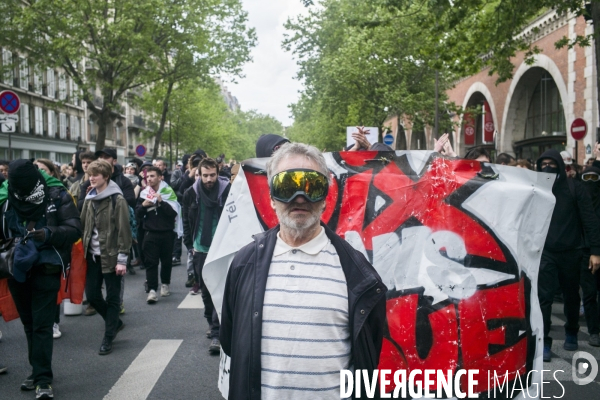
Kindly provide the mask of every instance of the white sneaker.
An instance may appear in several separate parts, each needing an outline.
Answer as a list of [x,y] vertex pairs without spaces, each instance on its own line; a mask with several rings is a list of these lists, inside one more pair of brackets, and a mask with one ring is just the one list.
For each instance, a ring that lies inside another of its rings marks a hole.
[[161,287],[161,297],[165,297],[170,296],[169,285],[167,284],[162,284]]
[[153,304],[157,302],[157,295],[155,290],[150,290],[148,294],[147,301],[148,304]]
[[54,322],[53,329],[53,338],[56,339],[61,337],[62,335],[62,334],[59,329],[59,325],[55,323]]

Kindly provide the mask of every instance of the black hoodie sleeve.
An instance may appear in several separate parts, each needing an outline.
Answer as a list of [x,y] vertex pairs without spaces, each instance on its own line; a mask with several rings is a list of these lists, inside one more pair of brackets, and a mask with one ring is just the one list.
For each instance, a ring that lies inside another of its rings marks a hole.
[[575,191],[577,198],[577,205],[580,219],[583,229],[585,235],[586,241],[590,248],[590,254],[595,255],[600,255],[600,231],[599,222],[595,214],[591,198],[586,189],[578,182],[575,182]]
[[133,186],[131,182],[127,177],[121,176],[120,182],[118,182],[121,190],[125,199],[130,207],[135,208],[136,206],[136,198]]
[[85,202],[85,198],[87,195],[87,189],[90,185],[90,184],[89,180],[85,181],[80,184],[80,189],[79,196],[77,200],[77,207],[80,213],[82,212],[84,203]]

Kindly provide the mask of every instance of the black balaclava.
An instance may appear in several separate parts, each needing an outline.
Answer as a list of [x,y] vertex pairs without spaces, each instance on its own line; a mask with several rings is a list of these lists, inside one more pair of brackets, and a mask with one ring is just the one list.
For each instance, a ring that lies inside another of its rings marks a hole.
[[72,167],[74,167],[76,176],[80,176],[79,175],[83,176],[84,173],[82,165],[82,162],[79,157],[82,152],[81,151],[77,151],[75,154],[75,165]]
[[[593,205],[594,205],[594,209],[598,209],[600,206],[600,181],[594,181],[588,180],[590,181],[583,181],[583,185],[588,191],[592,199]],[[583,170],[583,174],[590,172],[598,174],[600,177],[600,168],[592,166],[588,166]]]
[[[567,178],[565,166],[564,162],[561,155],[556,149],[551,149],[546,151],[537,159],[536,164],[536,170],[539,172],[544,172],[556,174],[558,175],[558,177],[554,184],[553,189],[554,193],[557,186],[562,186],[567,184]],[[557,168],[545,167],[542,171],[541,164],[543,159],[550,159],[554,160],[558,167]]]
[[261,136],[258,140],[256,144],[256,157],[259,158],[271,157],[273,153],[276,146],[281,145],[285,143],[290,142],[287,138],[274,134],[266,134]]
[[10,204],[21,218],[28,221],[38,221],[43,215],[46,208],[48,197],[48,190],[46,182],[36,166],[30,160],[20,159],[10,163],[8,179],[9,183],[8,191]]

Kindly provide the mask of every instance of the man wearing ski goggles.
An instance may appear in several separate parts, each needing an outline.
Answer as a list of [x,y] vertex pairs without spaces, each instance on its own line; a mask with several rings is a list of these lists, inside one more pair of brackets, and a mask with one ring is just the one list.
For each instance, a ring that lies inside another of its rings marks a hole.
[[[339,374],[333,372],[353,367],[371,372],[378,366],[384,331],[386,287],[365,257],[321,222],[329,186],[329,172],[323,155],[314,147],[298,143],[284,143],[267,162],[267,174],[272,204],[280,224],[266,232],[253,236],[254,241],[237,253],[230,267],[223,298],[220,338],[223,351],[232,358],[229,379],[229,398],[278,398],[284,395],[281,388],[285,388],[285,398],[312,398],[310,393],[319,392],[319,398],[339,398]],[[294,374],[293,387],[289,385],[290,374]],[[294,360],[293,369],[288,362]]]

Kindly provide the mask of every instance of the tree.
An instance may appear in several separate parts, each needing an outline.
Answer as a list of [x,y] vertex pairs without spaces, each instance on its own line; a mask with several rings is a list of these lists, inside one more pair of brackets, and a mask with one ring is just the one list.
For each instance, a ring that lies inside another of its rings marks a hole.
[[446,88],[452,77],[447,74],[435,51],[439,42],[437,38],[422,35],[419,29],[421,15],[425,12],[416,4],[406,10],[391,7],[384,1],[334,0],[322,0],[319,7],[311,8],[308,16],[287,22],[286,27],[290,33],[284,42],[284,47],[298,58],[299,71],[298,78],[304,82],[305,88],[299,101],[291,107],[295,120],[294,125],[290,130],[290,137],[297,140],[301,137],[323,149],[338,150],[344,145],[346,126],[363,125],[382,127],[383,123],[389,115],[395,115],[430,124],[435,121],[435,89],[436,71],[440,71],[440,89]]
[[[32,63],[44,67],[60,67],[69,75],[82,91],[82,98],[99,125],[96,148],[104,147],[107,128],[120,113],[122,97],[130,90],[155,83],[175,75],[174,69],[161,71],[159,67],[172,58],[189,66],[193,64],[203,71],[221,68],[235,73],[240,63],[247,59],[239,49],[253,44],[253,32],[245,27],[246,13],[242,11],[238,0],[128,0],[112,1],[66,0],[31,0],[27,2],[7,0],[0,3],[0,45],[13,51],[25,52]],[[220,42],[219,37],[225,32],[233,32],[242,40]]]

